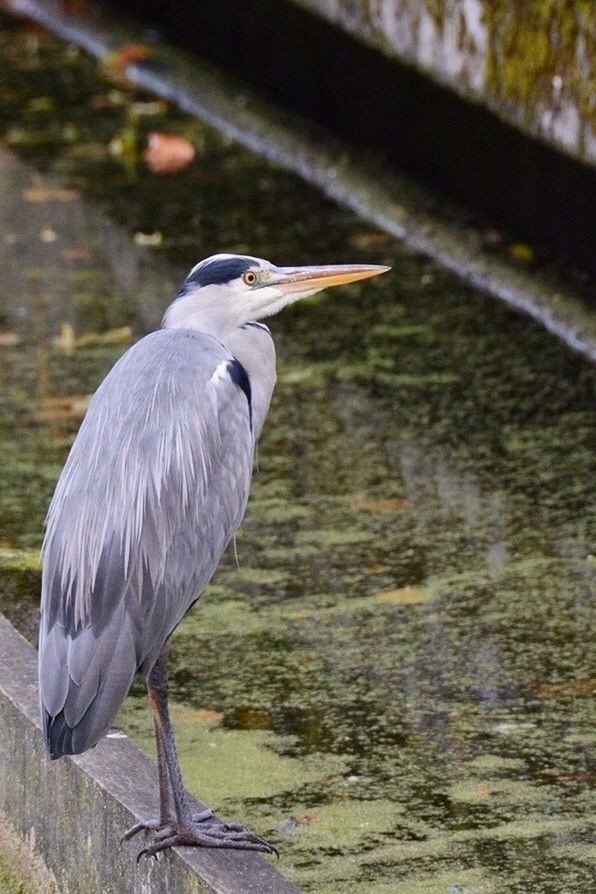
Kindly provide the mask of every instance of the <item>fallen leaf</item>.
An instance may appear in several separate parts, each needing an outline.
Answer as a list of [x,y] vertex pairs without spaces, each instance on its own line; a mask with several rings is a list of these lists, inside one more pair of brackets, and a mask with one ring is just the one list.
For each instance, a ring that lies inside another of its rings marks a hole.
[[156,247],[162,244],[163,240],[163,236],[161,232],[158,231],[153,233],[149,233],[135,232],[133,237],[135,244],[142,246]]
[[85,414],[92,396],[86,395],[77,395],[75,396],[49,396],[41,398],[38,403],[34,416],[38,421],[45,422],[49,422],[62,421],[72,419],[79,419]]
[[118,69],[122,69],[131,63],[143,61],[149,57],[150,53],[148,48],[142,44],[126,44],[110,55],[107,60],[109,64]]
[[61,326],[60,335],[54,339],[54,344],[58,347],[67,352],[71,352],[74,348],[83,348],[96,346],[128,343],[133,337],[133,332],[130,326],[126,326],[112,329],[102,333],[94,332],[85,333],[81,336],[77,337],[71,324],[64,322]]
[[111,329],[101,333],[92,332],[83,334],[75,340],[75,347],[86,347],[100,345],[106,345],[128,343],[133,337],[133,332],[130,326],[124,326],[117,328]]
[[310,824],[317,821],[316,815],[311,813],[304,813],[296,816],[296,820],[301,823],[305,823]]
[[212,724],[219,723],[223,720],[224,714],[215,710],[200,708],[196,709],[185,707],[178,708],[177,706],[172,706],[171,711],[173,718],[178,722],[197,722],[207,724]]
[[129,106],[130,113],[137,116],[153,116],[165,114],[167,111],[167,104],[164,100],[160,100],[146,101],[142,102],[140,101],[131,103]]
[[380,562],[375,562],[368,565],[365,569],[365,573],[368,575],[376,575],[381,574],[388,570],[388,566]]
[[76,340],[74,329],[72,325],[68,323],[62,323],[60,329],[60,335],[54,339],[54,344],[65,352],[69,353],[74,349]]
[[428,590],[408,586],[379,592],[375,597],[378,601],[385,603],[408,604],[417,604],[431,601],[432,597]]
[[5,331],[0,333],[0,347],[12,347],[16,346],[21,343],[22,339],[18,334],[12,331]]
[[194,160],[195,154],[195,146],[190,141],[183,137],[175,134],[167,134],[162,132],[154,131],[149,134],[147,146],[143,154],[144,163],[155,173],[170,173],[182,170]]
[[354,501],[351,507],[355,510],[362,510],[370,512],[390,512],[408,508],[412,505],[411,501],[405,498],[382,498],[378,499],[367,499]]
[[80,192],[76,189],[52,187],[31,187],[23,190],[23,197],[27,202],[34,203],[63,202],[62,203],[75,201],[80,198]]

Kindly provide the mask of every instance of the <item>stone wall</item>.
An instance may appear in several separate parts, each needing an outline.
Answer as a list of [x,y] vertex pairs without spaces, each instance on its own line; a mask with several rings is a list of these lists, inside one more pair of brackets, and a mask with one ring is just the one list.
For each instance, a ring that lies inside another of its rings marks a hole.
[[137,866],[136,855],[143,843],[142,836],[120,845],[121,832],[135,820],[155,814],[158,800],[156,767],[123,733],[114,733],[103,739],[94,749],[80,756],[50,762],[43,745],[38,710],[36,652],[0,613],[0,817],[39,856],[56,879],[62,894],[247,894],[298,894],[298,889],[283,878],[274,866],[258,854],[221,850],[184,848],[170,851],[157,860],[142,860]]

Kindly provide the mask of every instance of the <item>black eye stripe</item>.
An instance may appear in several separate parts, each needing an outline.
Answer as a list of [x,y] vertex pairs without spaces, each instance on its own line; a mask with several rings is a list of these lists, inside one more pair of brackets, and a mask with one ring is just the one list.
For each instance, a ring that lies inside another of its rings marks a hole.
[[248,270],[253,267],[255,262],[254,258],[246,257],[235,257],[228,259],[218,259],[202,265],[187,278],[184,284],[185,286],[194,285],[201,287],[212,284],[221,284],[229,282],[241,276]]

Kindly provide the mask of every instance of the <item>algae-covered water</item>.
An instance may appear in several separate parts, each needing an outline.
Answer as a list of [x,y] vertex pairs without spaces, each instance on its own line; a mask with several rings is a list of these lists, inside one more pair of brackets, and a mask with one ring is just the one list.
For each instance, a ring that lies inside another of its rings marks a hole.
[[[204,597],[179,627],[172,648],[173,714],[188,788],[224,815],[243,819],[281,848],[280,868],[306,891],[348,894],[585,894],[593,889],[596,859],[593,787],[594,705],[594,369],[533,323],[477,293],[288,175],[124,83],[112,59],[103,68],[41,32],[5,23],[0,35],[1,498],[0,533],[0,607],[32,640],[35,635],[39,547],[48,499],[91,392],[130,340],[156,324],[177,283],[196,259],[221,250],[248,252],[282,263],[349,261],[392,264],[392,274],[302,303],[271,322],[279,353],[279,385],[261,443],[251,500],[241,532]],[[182,134],[196,145],[196,160],[180,173],[152,174],[141,156],[151,130]],[[145,749],[154,748],[141,684],[121,711],[120,724]]]

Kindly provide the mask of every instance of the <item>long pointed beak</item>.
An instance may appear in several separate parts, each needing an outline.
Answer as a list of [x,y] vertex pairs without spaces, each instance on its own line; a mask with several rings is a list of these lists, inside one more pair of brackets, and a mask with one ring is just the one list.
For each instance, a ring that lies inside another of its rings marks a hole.
[[285,293],[322,289],[333,286],[340,285],[379,275],[390,270],[389,266],[375,265],[327,265],[290,268],[291,267],[278,267],[271,271],[271,277],[267,280],[266,285],[275,285],[281,287]]

